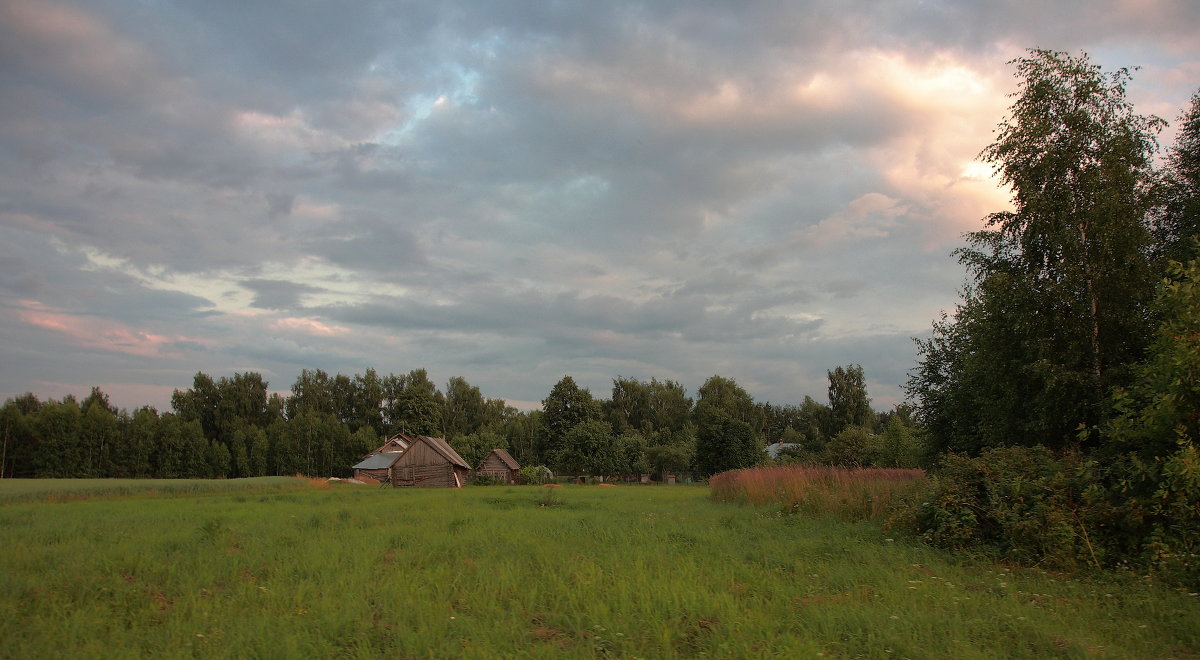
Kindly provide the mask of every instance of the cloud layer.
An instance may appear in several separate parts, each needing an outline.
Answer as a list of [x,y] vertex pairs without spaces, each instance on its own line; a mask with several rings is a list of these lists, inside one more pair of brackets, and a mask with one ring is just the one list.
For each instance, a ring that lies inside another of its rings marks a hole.
[[489,395],[536,403],[564,373],[604,395],[614,376],[677,378],[694,390],[712,373],[735,378],[759,399],[785,403],[824,395],[826,369],[853,362],[863,364],[878,407],[895,403],[914,354],[911,337],[923,334],[938,311],[953,306],[963,274],[948,252],[1007,198],[975,158],[1004,114],[1014,82],[1006,62],[1028,46],[1087,51],[1105,67],[1141,65],[1131,93],[1141,110],[1172,118],[1200,81],[1200,7],[1191,2],[1113,1],[1079,12],[1076,2],[780,3],[452,2],[344,8],[335,4],[276,9],[231,2],[163,3],[0,0],[0,307],[0,397],[31,391],[49,397],[102,385],[119,405],[166,404],[171,388],[187,386],[194,372],[259,371],[280,390],[302,370],[401,372],[425,366],[436,379],[462,375]]

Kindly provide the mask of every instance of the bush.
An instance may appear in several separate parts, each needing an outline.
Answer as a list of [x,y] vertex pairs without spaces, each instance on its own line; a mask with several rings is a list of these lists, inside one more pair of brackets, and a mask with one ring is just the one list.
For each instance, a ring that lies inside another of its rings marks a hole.
[[480,486],[508,485],[508,481],[504,477],[486,474],[476,474],[471,481],[471,485]]
[[1093,513],[1084,494],[1088,487],[1089,465],[1070,453],[1060,460],[1044,447],[1011,447],[987,450],[976,459],[955,453],[944,456],[937,472],[930,480],[926,497],[920,498],[907,519],[927,542],[937,546],[958,549],[983,549],[1018,562],[1058,568],[1072,568],[1084,564],[1099,564],[1097,550],[1089,536],[1088,523]]
[[853,468],[874,466],[881,449],[880,439],[867,428],[859,426],[848,426],[827,443],[824,452],[823,461],[831,465]]
[[548,483],[552,481],[554,476],[550,469],[541,465],[521,468],[518,473],[518,483],[528,485],[540,485]]

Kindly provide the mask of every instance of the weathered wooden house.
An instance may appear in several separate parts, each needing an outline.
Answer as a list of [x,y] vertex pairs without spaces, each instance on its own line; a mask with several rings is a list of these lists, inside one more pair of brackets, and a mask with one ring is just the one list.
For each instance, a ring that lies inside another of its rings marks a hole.
[[389,468],[390,482],[395,487],[462,487],[466,482],[472,469],[444,439],[425,436],[416,436],[408,448],[399,455]]
[[494,448],[480,464],[476,471],[477,475],[499,479],[511,484],[516,482],[520,465],[505,449]]

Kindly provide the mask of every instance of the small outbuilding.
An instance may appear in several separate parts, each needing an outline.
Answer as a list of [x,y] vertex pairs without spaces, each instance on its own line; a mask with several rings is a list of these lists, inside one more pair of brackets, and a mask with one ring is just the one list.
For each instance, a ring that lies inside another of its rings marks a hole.
[[353,466],[354,478],[361,480],[365,477],[381,483],[390,481],[390,469],[402,452],[393,452],[370,453],[364,460]]
[[383,445],[366,455],[362,461],[352,467],[355,479],[369,478],[382,483],[390,481],[390,469],[392,465],[399,457],[413,442],[412,438],[402,433],[398,433],[388,438]]
[[460,487],[465,484],[472,468],[461,457],[444,439],[425,436],[417,436],[412,439],[410,446],[400,454],[390,466],[390,481],[394,487]]
[[521,466],[504,448],[494,448],[476,469],[476,475],[489,477],[503,481],[510,484],[516,483],[519,471]]

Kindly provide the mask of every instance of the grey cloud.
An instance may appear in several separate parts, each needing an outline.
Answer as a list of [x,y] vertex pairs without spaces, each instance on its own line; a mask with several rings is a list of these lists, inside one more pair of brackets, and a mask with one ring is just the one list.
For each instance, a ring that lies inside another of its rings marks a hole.
[[240,284],[255,294],[250,306],[262,309],[275,310],[290,310],[301,306],[301,299],[303,295],[323,291],[320,288],[282,280],[254,279],[242,281]]
[[[825,367],[860,361],[874,384],[898,380],[914,352],[902,335],[922,317],[952,303],[962,270],[920,228],[932,209],[912,200],[887,235],[812,246],[789,240],[870,192],[903,199],[875,159],[881,146],[916,132],[928,119],[916,104],[900,108],[855,69],[854,54],[879,52],[933,68],[941,57],[1000,77],[1013,44],[1146,55],[1178,70],[1196,58],[1200,5],[1169,0],[1146,12],[1113,0],[1081,10],[1076,3],[747,2],[460,2],[276,7],[235,2],[158,3],[13,0],[0,8],[0,303],[24,300],[185,336],[160,363],[165,373],[256,367],[290,379],[298,367],[407,369],[422,365],[496,386],[496,394],[538,401],[562,373],[574,372],[603,392],[612,370],[683,379],[694,389],[712,372],[739,377],[776,401],[821,394]],[[0,392],[33,378],[37,362],[80,350],[78,374],[129,373],[135,360],[72,347],[7,320],[0,323],[6,369]],[[160,290],[178,274],[253,291],[254,315],[216,314],[244,297]],[[284,310],[340,325],[335,336],[263,338]],[[309,274],[276,274],[311,262],[360,303],[306,307],[325,288]],[[67,12],[83,31],[72,38],[30,18],[47,11]],[[827,99],[794,95],[820,73],[839,90]],[[82,256],[91,249],[123,265],[97,268]],[[406,342],[396,355],[380,353],[379,341],[397,336]],[[382,284],[409,291],[404,298],[380,295]],[[845,333],[850,318],[879,324]]]

